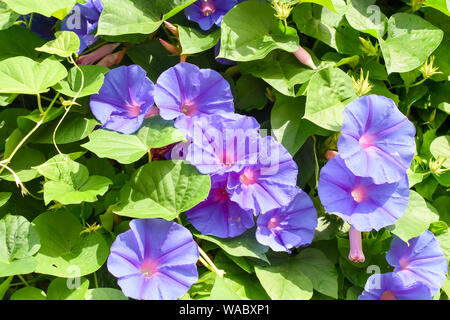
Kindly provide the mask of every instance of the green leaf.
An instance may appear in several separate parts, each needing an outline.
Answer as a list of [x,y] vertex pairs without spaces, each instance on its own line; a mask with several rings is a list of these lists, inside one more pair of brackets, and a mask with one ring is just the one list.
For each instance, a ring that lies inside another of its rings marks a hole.
[[47,297],[44,291],[40,289],[33,287],[25,287],[20,289],[13,293],[10,299],[11,300],[47,300]]
[[220,38],[220,29],[215,30],[214,32],[204,33],[192,28],[186,27],[180,25],[178,26],[179,38],[182,49],[182,54],[194,54],[205,51],[215,46],[218,42]]
[[310,80],[315,71],[299,62],[293,54],[277,50],[278,51],[271,52],[268,56],[261,60],[242,63],[239,64],[239,69],[244,73],[249,73],[256,77],[261,78],[280,92],[286,95],[294,97],[296,94],[296,85],[302,84]]
[[395,72],[407,72],[415,69],[423,65],[428,56],[439,46],[443,38],[443,31],[437,28],[427,21],[416,15],[404,13],[396,13],[389,18],[388,25],[388,35],[385,41],[380,38],[379,41],[385,62],[388,74]]
[[13,26],[8,29],[0,31],[0,43],[2,43],[2,49],[0,52],[0,60],[5,60],[3,59],[19,56],[25,56],[30,58],[37,59],[42,53],[36,51],[35,48],[44,44],[45,40],[41,38],[30,30],[20,26]]
[[317,249],[308,248],[300,252],[295,258],[301,272],[308,277],[311,281],[315,290],[323,294],[338,299],[338,274],[333,262],[330,261],[323,252]]
[[450,168],[450,135],[445,135],[447,136],[440,136],[433,140],[430,146],[430,151],[434,158],[436,159],[439,157],[446,159],[443,165],[447,168]]
[[146,164],[138,169],[131,179],[131,188],[129,198],[118,208],[114,212],[120,215],[138,218],[163,218],[168,220],[172,220],[181,213],[190,209],[202,201],[208,196],[211,184],[209,175],[203,175],[199,173],[195,167],[183,161],[157,161]]
[[428,229],[431,222],[438,220],[438,216],[420,195],[414,191],[410,190],[410,196],[408,205],[405,212],[402,217],[398,219],[391,232],[396,235],[404,241],[408,243],[410,239],[418,236]]
[[448,16],[450,16],[449,10],[449,6],[447,1],[445,0],[425,0],[423,4],[427,6],[431,7],[438,10],[442,12]]
[[140,130],[134,135],[127,135],[108,130],[97,130],[89,135],[90,142],[81,145],[101,158],[110,158],[124,164],[133,163],[141,158],[152,148],[159,148],[181,141],[186,140],[180,130],[173,127],[173,122],[164,120],[158,116],[147,118]]
[[[83,97],[95,94],[97,94],[102,86],[104,81],[104,75],[110,70],[104,66],[90,65],[82,65],[78,67],[82,70],[84,77],[84,85],[78,97]],[[67,96],[72,97],[76,96],[81,87],[81,79],[82,81],[81,72],[74,66],[69,72],[67,78],[63,80],[56,84],[53,88],[57,91]]]
[[436,238],[438,241],[440,246],[444,253],[446,257],[447,261],[450,261],[450,233],[448,229],[443,233],[436,236]]
[[237,80],[236,87],[236,97],[235,104],[237,109],[247,111],[254,109],[260,110],[264,108],[268,100],[266,96],[266,86],[265,82],[249,74],[245,74]]
[[54,200],[64,204],[78,204],[82,202],[93,202],[97,201],[97,196],[102,195],[107,191],[112,181],[106,177],[100,176],[90,176],[87,168],[83,165],[71,160],[67,155],[65,159],[61,155],[57,155],[45,163],[36,168],[37,170],[49,180],[44,185],[44,202],[47,204]]
[[[46,160],[44,155],[40,151],[33,149],[22,147],[16,154],[10,163],[9,166],[17,175],[22,182],[27,182],[34,179],[38,176],[38,172],[32,167],[42,164]],[[11,172],[5,170],[1,173],[0,178],[9,181],[15,181],[15,179]]]
[[38,51],[45,52],[49,54],[54,54],[62,57],[67,58],[78,52],[80,45],[80,41],[78,36],[76,33],[69,31],[59,31],[55,33],[55,39],[48,42],[42,46],[35,49]]
[[305,97],[292,98],[279,94],[275,94],[276,100],[271,112],[271,125],[273,134],[279,142],[281,142],[293,157],[301,147],[304,144],[308,137],[314,134],[325,135],[330,135],[333,133],[319,127],[308,120],[303,119],[305,108]]
[[318,4],[322,6],[327,8],[332,11],[335,12],[335,7],[334,9],[333,2],[330,0],[300,0],[299,3],[313,3]]
[[234,292],[230,285],[231,284],[226,283],[224,279],[223,279],[216,275],[216,279],[213,287],[211,291],[210,299],[213,300],[242,300],[242,299],[238,294]]
[[304,118],[314,123],[322,128],[333,131],[340,131],[343,121],[343,117],[342,113],[347,103],[356,97],[351,78],[343,71],[337,68],[328,68],[320,71],[312,77],[309,85]]
[[57,11],[64,9],[71,8],[76,4],[76,0],[2,0],[11,8],[16,12],[22,15],[24,15],[35,12],[43,15],[49,17],[53,15]]
[[8,8],[8,6],[4,3],[0,3],[0,30],[8,29],[9,27],[13,25],[15,21],[19,18],[20,15]]
[[26,57],[14,57],[0,61],[0,93],[10,93],[35,94],[47,92],[49,88],[67,76],[67,72],[64,66],[60,63],[52,59],[47,59],[40,63]]
[[0,192],[0,207],[7,203],[7,202],[11,196],[13,194],[10,192]]
[[262,285],[272,300],[309,300],[313,294],[313,285],[311,281],[302,271],[299,266],[299,261],[296,259],[288,256],[284,256],[278,260],[281,260],[266,267],[255,265],[255,272]]
[[193,0],[157,0],[150,3],[145,0],[106,0],[104,3],[104,8],[100,17],[97,35],[104,35],[140,34],[149,34],[157,30],[164,20],[166,20],[195,1]]
[[248,1],[239,4],[229,11],[225,16],[221,25],[221,49],[218,57],[229,59],[235,61],[249,61],[265,58],[273,49],[281,49],[290,52],[298,50],[299,42],[296,29],[289,27],[285,28],[281,21],[276,18],[274,9],[268,3],[257,1]]
[[233,256],[242,257],[247,257],[254,258],[268,262],[267,258],[265,254],[269,248],[266,246],[262,245],[257,241],[255,237],[254,230],[249,230],[239,236],[232,238],[220,238],[208,235],[204,235],[194,231],[193,234],[197,237],[211,242],[216,244],[220,247],[227,253]]
[[63,278],[76,277],[80,277],[94,272],[100,268],[105,262],[109,253],[109,248],[103,237],[98,232],[82,233],[83,228],[77,218],[68,212],[62,210],[54,212],[46,212],[39,215],[33,222],[41,240],[41,248],[36,257],[38,264],[35,272],[52,275]]
[[36,266],[35,260],[33,257],[38,251],[40,247],[40,243],[38,234],[31,224],[24,217],[20,216],[8,215],[0,220],[0,277],[5,277],[18,274],[27,274],[33,272]]
[[331,47],[335,49],[340,53],[352,55],[359,54],[361,53],[359,35],[360,35],[358,31],[351,27],[342,14],[338,14],[324,7],[313,4],[298,4],[294,9],[292,15],[297,28],[300,32],[319,40]]
[[86,278],[70,279],[57,278],[52,281],[49,285],[47,293],[47,300],[83,300],[88,290],[89,286],[89,282]]
[[128,300],[128,299],[120,290],[111,288],[93,288],[95,289],[91,289],[87,290],[84,300]]
[[382,13],[379,7],[374,5],[377,0],[349,0],[348,3],[348,8],[345,14],[345,16],[348,22],[353,28],[362,32],[367,33],[371,35],[376,38],[380,37],[381,38],[384,36],[387,24],[387,20],[386,16]]

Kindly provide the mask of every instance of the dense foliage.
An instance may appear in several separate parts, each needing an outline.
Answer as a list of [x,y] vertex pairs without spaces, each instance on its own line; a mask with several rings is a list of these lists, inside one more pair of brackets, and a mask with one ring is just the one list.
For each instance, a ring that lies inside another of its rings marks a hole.
[[221,299],[345,299],[450,299],[450,279],[447,273],[450,254],[450,156],[449,137],[450,12],[444,0],[12,0],[0,0],[0,298],[17,300]]

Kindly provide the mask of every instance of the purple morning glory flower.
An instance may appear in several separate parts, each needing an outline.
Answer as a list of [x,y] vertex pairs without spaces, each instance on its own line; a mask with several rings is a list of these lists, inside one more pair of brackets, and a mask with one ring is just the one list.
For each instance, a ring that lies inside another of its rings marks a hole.
[[313,239],[317,225],[317,214],[312,201],[308,195],[299,188],[295,186],[290,188],[294,188],[296,193],[288,205],[268,211],[259,215],[257,222],[256,238],[258,242],[271,248],[275,251],[284,251],[290,253],[290,249],[310,244]]
[[254,226],[254,219],[252,211],[243,209],[236,203],[230,200],[230,195],[226,188],[227,182],[227,175],[215,175],[210,178],[212,178],[212,186],[208,198],[193,208],[186,212],[187,220],[198,230],[203,234],[211,235],[223,238],[231,237],[235,237],[243,233],[248,229]]
[[429,287],[433,296],[437,293],[444,283],[448,269],[448,263],[442,250],[437,240],[432,232],[425,230],[422,234],[415,238],[409,240],[409,245],[394,235],[393,239],[391,243],[391,247],[386,256],[387,262],[396,269],[393,269],[405,283],[410,283],[416,281],[422,282]]
[[257,146],[257,158],[254,164],[250,163],[238,172],[231,172],[228,181],[228,190],[232,194],[231,199],[236,202],[243,208],[254,210],[255,214],[263,213],[268,211],[288,204],[297,193],[296,189],[291,187],[296,186],[298,171],[297,165],[287,150],[271,136],[259,139]]
[[91,96],[90,105],[92,111],[94,115],[103,125],[102,127],[120,132],[126,134],[132,134],[140,128],[148,111],[150,110],[154,103],[154,85],[146,76],[146,71],[136,64],[129,66],[122,66],[112,70],[107,73],[103,84],[98,94]]
[[376,95],[370,95],[358,98],[349,104],[344,110],[344,121],[339,139],[337,144],[339,153],[349,169],[357,176],[372,178],[376,184],[397,182],[402,179],[415,154],[415,126],[398,109],[394,102],[388,98]]
[[187,63],[180,63],[161,74],[157,81],[155,92],[155,101],[160,111],[161,117],[166,120],[188,118],[198,115],[230,113],[234,113],[234,107],[233,98],[229,83],[216,71],[209,69],[200,69],[195,65]]
[[189,6],[185,10],[185,14],[188,19],[189,20],[197,22],[202,30],[209,30],[214,24],[220,26],[223,18],[227,12],[237,4],[237,0],[199,0],[193,4]]
[[[42,15],[37,13],[33,13],[33,17],[31,23],[30,30],[42,38],[49,41],[55,39],[54,32],[55,34],[54,25],[58,20],[53,17],[46,17]],[[31,17],[31,13],[25,16],[25,17],[28,22]],[[20,16],[18,20],[25,21],[24,17]],[[20,25],[25,26],[24,23]]]
[[[232,66],[237,64],[237,62],[225,58],[215,58],[217,62],[223,65],[228,66]],[[214,49],[214,53],[215,57],[216,57],[219,55],[220,51],[220,41],[221,43],[220,39],[219,42],[215,45]]]
[[432,298],[429,288],[421,282],[415,282],[408,284],[405,283],[401,277],[399,277],[397,273],[387,273],[383,274],[373,274],[367,281],[364,290],[357,300],[431,300]]
[[347,167],[340,154],[328,161],[321,171],[318,187],[318,193],[322,203],[327,212],[338,216],[352,225],[356,230],[366,232],[370,231],[373,229],[378,230],[389,225],[393,225],[403,214],[407,206],[409,199],[409,185],[406,173],[403,173],[402,177],[398,182],[392,183],[375,184],[374,179],[367,177],[361,177],[355,176]]
[[192,234],[184,227],[176,223],[160,219],[135,219],[130,222],[130,230],[118,235],[111,247],[111,253],[107,261],[107,265],[109,272],[118,278],[118,284],[126,296],[134,299],[149,300],[174,300],[179,298],[188,291],[191,286],[198,281],[198,275],[196,264],[199,258],[198,246],[193,239]]
[[99,39],[94,35],[94,31],[97,27],[100,16],[104,6],[100,0],[86,0],[85,4],[77,3],[70,14],[63,19],[61,23],[61,31],[71,31],[77,34],[80,40],[80,46],[78,54],[82,53],[87,48]]
[[202,174],[220,174],[233,171],[240,171],[247,165],[256,163],[257,153],[257,146],[259,138],[258,130],[260,126],[254,118],[232,113],[217,114],[202,116],[198,116],[191,118],[184,117],[176,121],[175,126],[182,131],[190,142],[186,155],[186,160],[196,167]]

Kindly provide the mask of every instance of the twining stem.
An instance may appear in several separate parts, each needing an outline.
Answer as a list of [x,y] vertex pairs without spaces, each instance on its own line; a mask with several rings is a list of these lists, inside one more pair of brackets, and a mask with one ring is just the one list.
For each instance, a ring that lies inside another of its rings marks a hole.
[[65,112],[59,121],[53,132],[52,139],[54,145],[57,151],[63,158],[63,159],[67,160],[66,158],[60,150],[56,142],[56,133],[62,123],[69,112],[72,106],[75,102],[81,93],[82,89],[83,90],[85,78],[84,79],[84,74],[80,67],[77,65],[72,56],[71,55],[68,59],[75,67],[81,74],[81,84],[80,88],[73,99],[72,100],[66,108],[65,106]]
[[99,288],[97,276],[96,272],[94,272],[94,277],[95,287],[98,288]]
[[38,121],[35,126],[19,143],[9,156],[8,158],[0,162],[4,165],[0,169],[0,175],[6,167],[11,161],[14,156],[23,145],[29,138],[42,124],[46,118],[49,112],[52,108],[56,99],[59,95],[59,92],[55,97],[52,102],[42,116],[41,120]]
[[[225,273],[224,271],[217,268],[206,253],[203,250],[199,245],[198,247],[200,255],[200,256],[199,260],[209,269],[218,275],[222,279]],[[203,260],[211,267],[209,268],[202,262],[202,261]]]
[[17,275],[24,285],[28,287],[30,286],[26,280],[21,276],[23,275]]
[[28,22],[28,29],[31,29],[33,17],[34,17],[34,13],[31,13],[30,16],[30,18]]
[[37,93],[37,97],[38,107],[41,114],[41,116],[44,112],[43,107],[42,109],[42,104],[40,95],[41,94]]

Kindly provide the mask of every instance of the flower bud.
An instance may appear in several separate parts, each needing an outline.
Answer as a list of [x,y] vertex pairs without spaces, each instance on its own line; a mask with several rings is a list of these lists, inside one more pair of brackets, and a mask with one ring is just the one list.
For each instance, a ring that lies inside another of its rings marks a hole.
[[356,230],[352,226],[350,229],[349,234],[350,246],[350,250],[348,258],[352,261],[358,263],[363,263],[365,260],[365,258],[362,247],[362,243],[361,232]]

